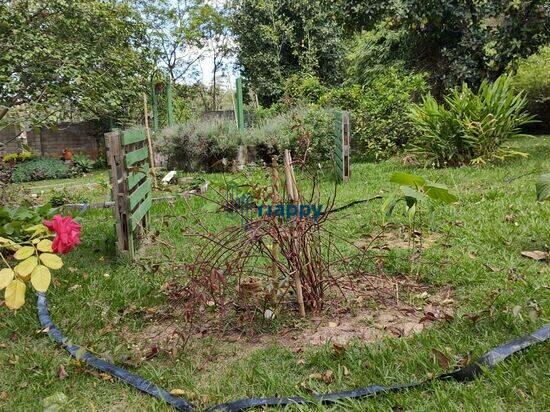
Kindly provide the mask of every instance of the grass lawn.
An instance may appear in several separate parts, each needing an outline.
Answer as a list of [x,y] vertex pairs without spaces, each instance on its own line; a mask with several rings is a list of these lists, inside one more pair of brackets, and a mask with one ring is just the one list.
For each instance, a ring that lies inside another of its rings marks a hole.
[[[410,337],[388,337],[376,342],[354,341],[339,355],[328,345],[297,352],[275,344],[245,352],[240,342],[222,342],[207,337],[172,357],[164,353],[127,368],[166,389],[182,389],[199,408],[243,397],[308,394],[300,384],[307,380],[309,388],[321,392],[343,390],[375,384],[389,385],[420,380],[443,371],[431,349],[437,349],[450,357],[470,354],[474,359],[494,346],[548,324],[550,265],[520,256],[523,250],[547,250],[550,246],[550,203],[535,202],[535,183],[540,170],[550,170],[550,136],[519,140],[514,146],[530,154],[528,158],[511,159],[502,164],[441,170],[425,170],[393,162],[353,164],[351,182],[339,187],[337,206],[395,189],[388,181],[394,171],[405,171],[447,184],[460,198],[459,204],[437,209],[433,230],[445,234],[445,240],[436,243],[411,265],[410,251],[396,248],[388,253],[382,265],[388,275],[417,273],[422,282],[436,287],[450,284],[453,290],[454,321],[441,322]],[[59,283],[48,291],[51,317],[70,340],[117,364],[129,363],[139,332],[150,325],[147,308],[159,308],[165,303],[160,287],[174,275],[175,264],[191,258],[194,245],[181,232],[189,212],[183,200],[173,203],[155,203],[150,221],[162,240],[147,250],[143,264],[134,264],[115,256],[112,214],[109,210],[91,210],[80,216],[83,224],[83,244],[65,258],[66,266],[56,273]],[[118,382],[96,375],[55,346],[39,328],[34,300],[28,292],[28,303],[15,314],[0,306],[0,410],[13,411],[41,410],[41,400],[60,391],[69,399],[60,410],[170,410],[164,404]],[[362,401],[351,401],[328,407],[316,406],[287,408],[293,410],[546,410],[550,404],[548,344],[541,344],[512,358],[487,375],[470,383],[434,382],[432,386]],[[361,239],[382,223],[381,202],[367,202],[342,212],[339,230],[347,239]],[[195,198],[189,201],[214,228],[234,219],[221,212],[200,212],[204,200]],[[331,369],[336,377],[330,384],[308,380],[309,375]],[[391,220],[397,224],[406,223],[406,219],[396,214]],[[463,314],[482,314],[476,323]],[[133,306],[144,310],[127,310]]]

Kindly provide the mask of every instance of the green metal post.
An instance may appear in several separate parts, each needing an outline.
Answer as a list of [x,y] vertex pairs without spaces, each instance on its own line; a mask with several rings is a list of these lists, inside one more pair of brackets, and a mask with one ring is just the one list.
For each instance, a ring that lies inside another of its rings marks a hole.
[[152,84],[152,106],[153,128],[153,132],[157,132],[159,128],[159,118],[158,105],[158,101],[156,92],[156,88],[153,79]]
[[236,78],[236,101],[237,121],[239,130],[243,131],[245,127],[244,118],[244,110],[242,82],[242,78]]
[[168,127],[172,127],[174,123],[173,116],[173,103],[172,84],[171,79],[169,74],[167,74],[166,79],[166,87],[167,113],[167,121]]

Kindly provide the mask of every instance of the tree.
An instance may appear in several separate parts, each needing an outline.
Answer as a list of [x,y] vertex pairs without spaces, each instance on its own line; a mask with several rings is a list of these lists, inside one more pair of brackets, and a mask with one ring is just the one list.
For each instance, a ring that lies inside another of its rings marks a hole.
[[270,104],[281,96],[285,79],[296,73],[306,73],[319,77],[324,84],[337,84],[342,78],[340,65],[343,54],[340,41],[343,34],[339,12],[338,4],[328,0],[235,0],[231,5],[232,14],[231,19],[232,27],[238,46],[238,62],[245,77],[264,104]]
[[167,70],[171,78],[175,82],[184,78],[193,78],[198,76],[197,64],[203,56],[205,51],[202,35],[194,26],[194,16],[202,4],[201,0],[134,0],[147,24],[147,32],[158,64]]
[[26,128],[38,127],[54,123],[65,118],[67,114],[77,112],[80,117],[124,117],[128,112],[131,102],[140,99],[148,72],[151,67],[143,23],[139,14],[125,2],[93,0],[79,1],[55,0],[14,0],[0,2],[0,121],[3,117],[5,122],[24,123]]
[[404,0],[396,3],[388,3],[384,18],[373,32],[364,34],[360,40],[362,50],[355,50],[355,60],[351,64],[356,68],[368,68],[400,62],[409,68],[429,72],[437,94],[441,94],[445,88],[465,82],[476,88],[484,78],[495,79],[507,70],[516,59],[533,54],[544,44],[550,40],[550,5],[547,1],[535,0],[463,0],[459,1],[437,0]]
[[216,7],[210,4],[206,3],[195,9],[191,23],[192,31],[198,34],[207,52],[202,58],[212,58],[212,107],[215,111],[218,107],[217,97],[219,89],[218,84],[218,73],[226,67],[228,58],[234,53],[235,49],[229,25],[227,10],[223,7]]

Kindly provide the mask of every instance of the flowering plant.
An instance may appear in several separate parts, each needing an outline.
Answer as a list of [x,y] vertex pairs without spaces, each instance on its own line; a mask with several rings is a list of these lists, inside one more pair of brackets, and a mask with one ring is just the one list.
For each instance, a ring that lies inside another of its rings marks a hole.
[[[16,310],[25,304],[26,283],[29,282],[37,292],[46,292],[51,282],[51,270],[58,270],[63,266],[63,262],[59,254],[66,254],[79,244],[81,228],[79,224],[70,217],[63,217],[57,214],[52,220],[27,227],[23,230],[27,235],[23,241],[0,237],[0,256],[6,267],[0,269],[0,290],[5,289],[5,304],[9,309]],[[16,261],[10,266],[9,260]],[[8,251],[6,256],[1,252]]]

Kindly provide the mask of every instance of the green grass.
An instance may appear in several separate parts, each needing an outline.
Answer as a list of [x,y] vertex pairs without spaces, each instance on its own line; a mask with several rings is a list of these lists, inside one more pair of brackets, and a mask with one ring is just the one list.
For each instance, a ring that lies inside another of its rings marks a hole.
[[[434,347],[450,355],[464,355],[470,352],[474,358],[496,345],[548,324],[550,270],[548,265],[522,257],[522,250],[543,250],[550,245],[550,203],[535,203],[535,185],[537,174],[525,175],[530,172],[550,169],[550,137],[521,140],[515,146],[531,156],[481,168],[466,167],[441,170],[427,170],[402,166],[397,160],[374,164],[354,164],[351,183],[339,187],[338,205],[393,189],[388,180],[393,171],[407,171],[447,184],[461,199],[459,204],[437,209],[434,230],[448,234],[447,246],[436,245],[426,251],[421,261],[411,268],[407,250],[392,251],[384,263],[387,273],[418,272],[425,284],[450,285],[454,288],[455,321],[439,323],[417,335],[406,338],[387,338],[375,343],[356,342],[338,357],[329,347],[313,348],[297,354],[284,347],[272,346],[236,356],[241,350],[238,343],[221,345],[213,339],[204,339],[173,359],[164,354],[129,369],[167,389],[180,388],[194,395],[196,403],[203,406],[248,396],[289,395],[303,393],[298,386],[312,373],[333,369],[337,378],[332,384],[311,383],[314,390],[335,391],[373,384],[392,384],[425,379],[428,374],[443,372],[431,353]],[[109,210],[94,210],[81,216],[84,232],[82,245],[66,258],[66,267],[58,273],[59,285],[48,292],[52,318],[67,337],[100,355],[121,363],[132,351],[130,336],[140,331],[148,322],[141,314],[123,312],[131,305],[146,308],[163,304],[160,286],[174,275],[174,263],[188,259],[197,246],[181,233],[188,212],[184,202],[154,204],[152,215],[153,225],[173,248],[158,243],[147,251],[147,262],[170,259],[157,270],[153,265],[134,265],[115,256],[112,215]],[[88,373],[87,368],[70,359],[65,351],[54,346],[44,333],[40,333],[33,298],[29,292],[27,305],[16,314],[0,307],[0,394],[0,410],[18,411],[41,410],[41,400],[57,392],[63,392],[69,400],[61,410],[170,410],[164,404],[118,382],[105,381]],[[549,347],[545,343],[518,355],[472,383],[435,382],[427,387],[367,400],[345,402],[325,409],[334,410],[485,410],[546,410],[550,402],[548,387]],[[338,229],[349,239],[357,239],[369,233],[382,222],[381,202],[370,202],[341,213]],[[222,213],[208,213],[200,209],[204,201],[192,198],[191,202],[212,228],[232,222],[233,218]],[[498,293],[490,315],[475,323],[463,317],[464,313],[478,313],[486,309],[494,293]],[[535,303],[542,309],[539,317],[531,320],[526,309]],[[204,368],[199,367],[207,355],[218,355]],[[61,364],[69,375],[63,381],[57,376]],[[287,410],[324,410],[320,405]],[[513,316],[512,307],[522,306],[521,317]],[[405,221],[397,214],[392,220],[398,224]],[[343,365],[350,370],[349,376],[342,375]],[[520,275],[519,279],[508,276],[511,270]]]

